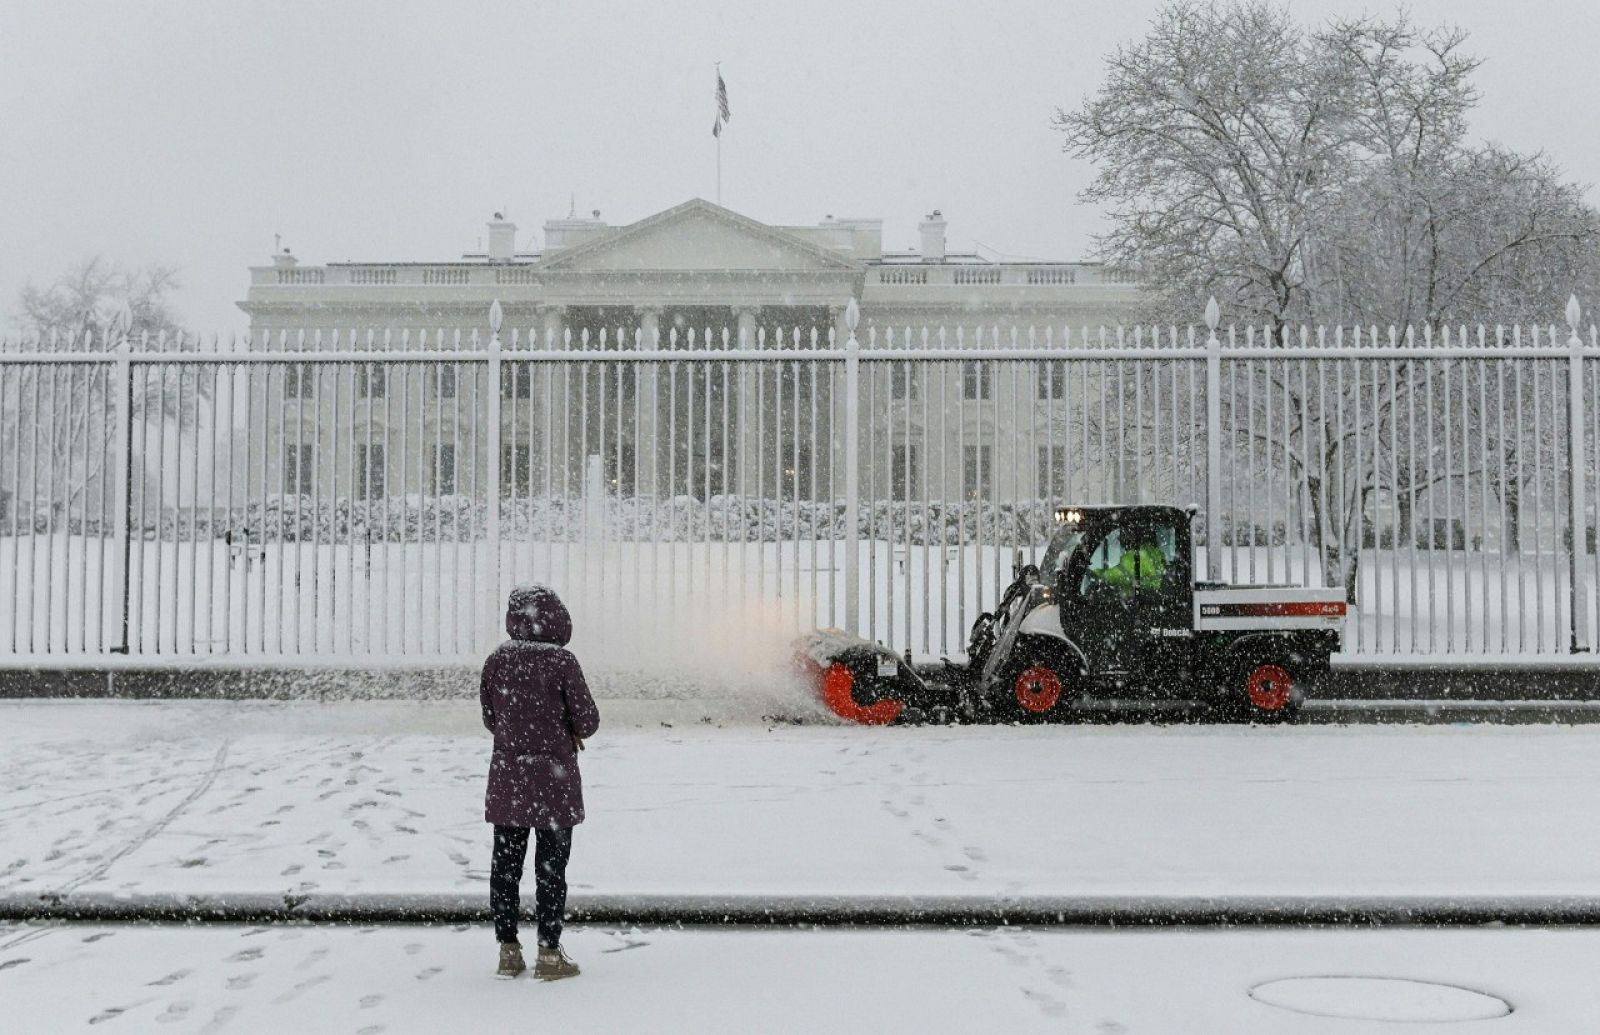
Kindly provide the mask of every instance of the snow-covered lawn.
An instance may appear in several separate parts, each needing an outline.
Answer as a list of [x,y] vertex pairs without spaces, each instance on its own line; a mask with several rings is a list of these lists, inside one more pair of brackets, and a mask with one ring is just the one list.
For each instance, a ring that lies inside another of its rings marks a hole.
[[[1600,727],[1096,727],[879,729],[699,722],[695,703],[600,702],[607,720],[583,757],[591,819],[578,831],[571,872],[575,898],[588,894],[1261,895],[1593,895],[1599,886],[1600,828],[1584,819],[1600,813]],[[486,893],[489,839],[480,801],[489,744],[472,701],[339,703],[30,701],[0,703],[0,893]]]
[[[800,631],[846,624],[846,543],[828,540],[657,543],[595,538],[563,543],[507,541],[497,556],[487,543],[302,542],[230,547],[220,541],[133,541],[130,634],[134,656],[340,660],[397,657],[479,658],[499,640],[499,608],[511,584],[535,579],[558,587],[574,614],[579,653],[630,668],[696,669],[685,642],[720,653],[747,652],[751,635],[770,641],[767,661]],[[1531,546],[1523,553],[1373,549],[1360,551],[1358,603],[1346,629],[1343,658],[1567,658],[1571,599],[1568,557]],[[965,541],[941,549],[877,539],[858,544],[860,633],[921,655],[962,651],[974,617],[994,605],[1012,574],[1013,550]],[[13,588],[0,594],[0,649],[48,665],[63,655],[99,658],[122,639],[122,586],[114,583],[111,541],[59,534],[0,538],[0,570],[15,574]],[[1238,582],[1323,584],[1322,566],[1311,547],[1229,547],[1221,554],[1221,578]],[[1588,556],[1581,561],[1591,631],[1600,613],[1600,567]],[[1044,544],[1035,544],[1024,556],[1039,561]],[[1199,549],[1195,569],[1205,571],[1204,548]]]
[[[567,982],[495,981],[493,935],[484,927],[63,927],[0,926],[0,994],[6,1030],[15,1032],[134,1031],[431,1033],[456,1031],[651,1032],[1068,1032],[1088,1035],[1261,1035],[1286,1032],[1327,1035],[1382,1031],[1552,1033],[1590,1030],[1600,1011],[1600,989],[1592,974],[1600,933],[1588,930],[1038,931],[751,931],[575,930],[565,940],[585,973]],[[1459,1024],[1374,1024],[1377,1017],[1456,1018]],[[1441,984],[1294,980],[1331,977],[1402,978]],[[1283,1006],[1343,1014],[1346,1019],[1312,1016]]]

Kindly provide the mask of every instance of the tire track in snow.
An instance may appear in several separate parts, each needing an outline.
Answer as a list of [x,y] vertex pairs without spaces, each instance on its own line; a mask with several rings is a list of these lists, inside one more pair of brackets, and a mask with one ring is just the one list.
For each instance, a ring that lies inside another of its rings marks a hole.
[[224,740],[217,752],[210,767],[196,787],[165,814],[125,843],[116,851],[78,877],[47,894],[59,897],[64,896],[81,886],[101,877],[120,860],[155,837],[191,805],[208,791],[223,768],[232,740]]

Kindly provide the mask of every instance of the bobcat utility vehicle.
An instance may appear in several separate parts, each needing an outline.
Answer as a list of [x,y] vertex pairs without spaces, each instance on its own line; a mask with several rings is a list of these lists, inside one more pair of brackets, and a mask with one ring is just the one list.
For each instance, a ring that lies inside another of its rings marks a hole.
[[814,679],[823,702],[841,719],[862,723],[969,721],[1033,722],[1066,719],[1095,709],[1134,703],[1208,706],[1212,715],[1228,720],[1282,722],[1297,716],[1306,687],[1328,670],[1331,655],[1338,651],[1347,606],[1341,590],[1194,582],[1193,508],[1141,505],[1062,507],[1056,513],[1057,526],[1038,565],[1019,564],[995,611],[979,615],[971,629],[966,659],[913,664],[909,655],[835,630],[822,630],[802,639],[796,652],[800,668]]

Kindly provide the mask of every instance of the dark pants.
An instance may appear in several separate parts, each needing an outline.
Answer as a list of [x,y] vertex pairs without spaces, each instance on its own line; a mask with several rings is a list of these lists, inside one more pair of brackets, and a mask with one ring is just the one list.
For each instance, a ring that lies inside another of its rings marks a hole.
[[[566,869],[571,850],[572,827],[536,830],[535,864],[537,933],[539,946],[550,947],[559,946],[567,894]],[[490,897],[497,941],[504,943],[517,941],[520,904],[520,886],[529,840],[530,828],[495,825],[490,884]]]

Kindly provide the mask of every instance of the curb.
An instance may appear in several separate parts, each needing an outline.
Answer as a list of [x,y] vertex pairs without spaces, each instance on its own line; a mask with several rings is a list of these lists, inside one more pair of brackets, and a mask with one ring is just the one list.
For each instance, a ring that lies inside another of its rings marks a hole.
[[[1216,926],[1600,925],[1600,896],[1035,896],[1014,898],[965,896],[588,895],[569,898],[567,917],[574,924],[698,926],[764,926],[873,927],[915,925],[948,927],[1037,926]],[[478,923],[490,920],[486,895],[440,895],[217,894],[140,894],[0,895],[0,920],[176,924],[205,923],[385,923],[412,924]]]

